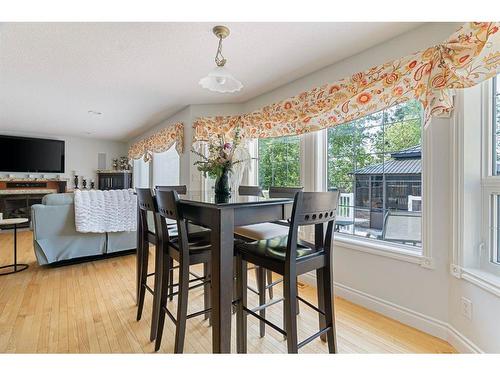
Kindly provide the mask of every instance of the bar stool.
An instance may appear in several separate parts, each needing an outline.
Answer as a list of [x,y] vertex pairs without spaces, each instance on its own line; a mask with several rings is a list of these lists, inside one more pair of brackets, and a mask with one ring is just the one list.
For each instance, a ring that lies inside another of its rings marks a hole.
[[[152,243],[155,245],[155,252],[158,253],[159,245],[157,238],[157,234],[161,229],[157,213],[157,205],[151,190],[148,188],[136,188],[138,206],[137,253],[138,293],[137,297],[138,303],[137,315],[136,319],[140,320],[142,316],[146,290],[153,295],[153,304],[155,304],[155,297],[158,285],[156,272],[148,274],[149,252],[149,244]],[[155,315],[155,309],[153,309],[151,333],[149,339],[154,340],[157,329],[157,318]],[[155,277],[154,289],[147,285],[147,279],[152,276]],[[153,216],[154,230],[149,229],[148,218],[149,213]],[[157,263],[155,260],[155,268]]]
[[[339,196],[338,191],[328,192],[308,193],[300,192],[295,195],[288,235],[267,240],[236,243],[235,248],[237,259],[237,289],[238,293],[237,310],[237,347],[238,353],[247,353],[247,315],[250,314],[279,332],[286,336],[288,353],[297,353],[300,348],[320,336],[326,336],[330,353],[337,353],[334,312],[332,238]],[[285,322],[283,330],[256,313],[267,306],[262,305],[252,309],[247,308],[247,262],[263,267],[283,276],[284,288],[284,300]],[[296,300],[301,301],[318,312],[320,330],[299,344],[297,336]],[[314,306],[297,295],[297,276],[315,270],[317,278],[318,307]],[[300,226],[315,225],[315,244],[298,240],[298,230]],[[324,235],[324,223],[328,224]]]
[[[171,238],[168,231],[166,220],[161,220],[161,231],[159,236],[161,247],[158,262],[161,266],[158,271],[161,295],[159,308],[157,314],[159,318],[155,346],[155,351],[160,349],[165,319],[167,314],[176,326],[174,353],[183,353],[187,318],[188,319],[207,313],[211,310],[206,305],[204,310],[187,315],[187,306],[189,290],[210,283],[210,274],[206,274],[200,279],[201,283],[189,287],[189,266],[202,263],[206,264],[210,261],[211,253],[211,243],[209,238],[203,238],[195,242],[189,241],[189,229],[187,223],[183,216],[177,192],[173,191],[164,191],[158,190],[156,196],[159,214],[163,218],[177,221],[178,238]],[[168,272],[171,268],[172,259],[179,263],[179,274],[178,291],[172,294],[178,296],[177,313],[176,317],[168,310],[167,303],[169,296],[169,277]]]
[[[151,341],[155,341],[157,330],[158,314],[160,300],[158,287],[160,283],[158,272],[159,264],[157,260],[161,251],[160,242],[158,236],[161,231],[161,219],[159,215],[155,198],[151,189],[147,188],[137,188],[138,211],[137,250],[137,286],[138,290],[137,295],[138,307],[136,320],[140,320],[142,315],[146,291],[150,292],[153,296],[152,322],[150,336]],[[149,244],[155,244],[155,272],[147,274],[149,261]],[[209,231],[197,226],[191,226],[192,234],[193,238],[203,237]],[[165,223],[170,236],[173,238],[177,238],[177,222]],[[154,286],[152,289],[147,283],[148,278],[154,276]],[[173,186],[172,189],[176,189],[181,191],[185,191],[185,186]],[[173,267],[170,271],[173,279],[173,270],[177,267]],[[165,189],[171,188],[169,187],[162,187]],[[197,274],[193,276],[199,277]]]
[[[235,228],[235,234],[244,240],[249,241],[269,240],[273,238],[288,235],[288,220],[281,220],[276,222],[262,223],[248,225]],[[259,296],[259,304],[263,306],[266,302],[265,290],[268,290],[270,300],[274,299],[273,287],[282,281],[281,279],[273,282],[272,277],[272,271],[255,266],[257,285],[257,292]],[[269,198],[288,198],[293,199],[296,193],[302,191],[303,187],[279,187],[271,186],[269,190]],[[239,191],[239,195],[263,196],[262,189],[258,186],[240,186]],[[265,337],[265,324],[262,320],[260,323],[260,337]],[[266,313],[264,308],[259,311],[260,316],[265,318]],[[299,312],[299,307],[297,302],[297,315]],[[250,290],[255,292],[250,286]],[[264,289],[264,293],[260,292]]]

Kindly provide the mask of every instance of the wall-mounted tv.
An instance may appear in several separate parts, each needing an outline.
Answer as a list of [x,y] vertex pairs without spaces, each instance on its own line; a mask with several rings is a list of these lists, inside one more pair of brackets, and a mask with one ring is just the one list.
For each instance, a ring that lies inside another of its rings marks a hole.
[[65,167],[65,145],[64,141],[58,140],[34,138],[19,137],[0,135],[0,172],[7,172],[64,173]]

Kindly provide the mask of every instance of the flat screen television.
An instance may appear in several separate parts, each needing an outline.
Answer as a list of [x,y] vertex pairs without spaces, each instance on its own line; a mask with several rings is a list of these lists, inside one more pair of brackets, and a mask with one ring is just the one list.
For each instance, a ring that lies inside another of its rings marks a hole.
[[64,173],[65,167],[65,145],[64,141],[58,140],[34,138],[19,137],[0,135],[0,171],[5,172]]

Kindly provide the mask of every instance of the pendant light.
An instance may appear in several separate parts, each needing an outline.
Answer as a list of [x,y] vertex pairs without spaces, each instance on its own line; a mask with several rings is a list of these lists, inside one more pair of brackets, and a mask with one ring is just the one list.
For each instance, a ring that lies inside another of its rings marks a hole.
[[199,83],[202,87],[214,92],[227,93],[239,92],[243,87],[242,83],[235,78],[225,67],[227,61],[222,54],[222,40],[228,36],[230,32],[226,26],[215,26],[212,31],[219,40],[217,52],[215,58],[216,67],[208,73],[206,77],[200,79]]

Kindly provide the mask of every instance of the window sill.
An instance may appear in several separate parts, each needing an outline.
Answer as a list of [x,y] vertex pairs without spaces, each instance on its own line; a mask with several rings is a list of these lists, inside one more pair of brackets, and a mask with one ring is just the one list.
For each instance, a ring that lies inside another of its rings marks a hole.
[[353,236],[337,233],[336,232],[334,239],[334,246],[338,246],[349,249],[363,252],[379,256],[387,257],[398,260],[420,265],[426,268],[433,268],[432,259],[424,257],[420,249],[416,251],[414,247],[400,244],[394,244],[372,239],[353,238]]
[[471,268],[462,268],[461,271],[460,277],[465,280],[499,297],[500,297],[500,277],[489,272],[485,271],[481,269]]

